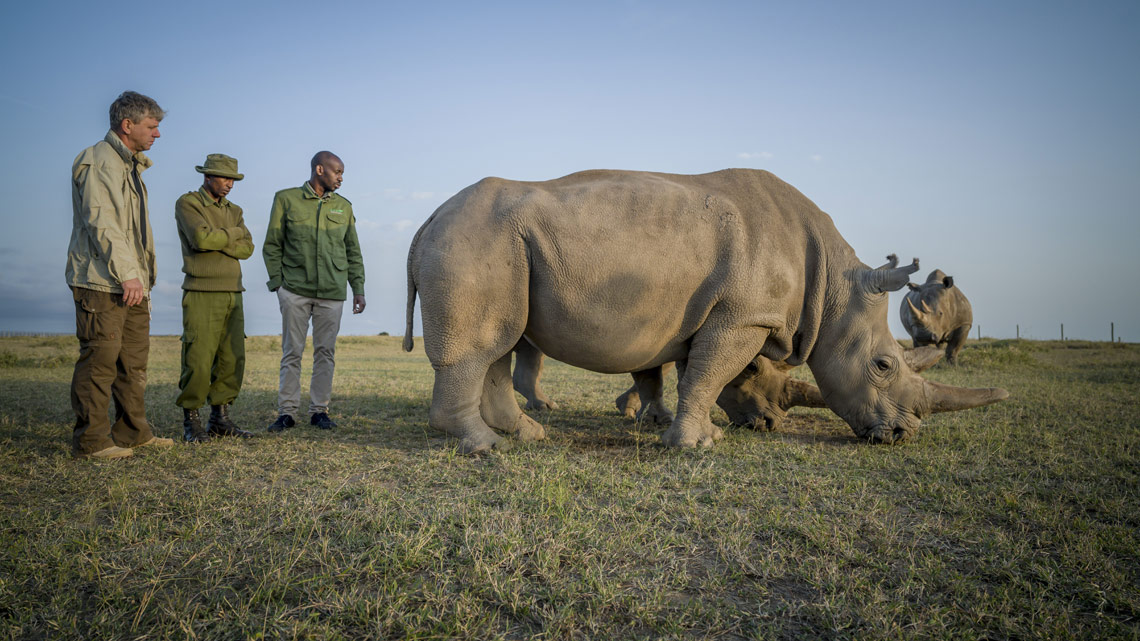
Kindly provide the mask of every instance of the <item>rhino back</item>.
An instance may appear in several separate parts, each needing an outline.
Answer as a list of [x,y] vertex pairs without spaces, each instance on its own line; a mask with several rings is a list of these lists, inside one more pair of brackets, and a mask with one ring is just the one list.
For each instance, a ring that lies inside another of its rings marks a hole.
[[[685,356],[687,342],[719,305],[729,309],[734,323],[774,328],[772,353],[785,358],[807,307],[819,307],[819,292],[808,292],[806,265],[818,263],[824,236],[835,229],[828,217],[796,190],[766,171],[729,170],[694,176],[618,171],[588,171],[545,182],[516,182],[489,177],[446,202],[429,222],[443,233],[424,233],[421,250],[439,253],[481,251],[486,260],[526,262],[526,335],[550,357],[597,371],[635,371]],[[478,271],[480,260],[470,260],[471,268]]]

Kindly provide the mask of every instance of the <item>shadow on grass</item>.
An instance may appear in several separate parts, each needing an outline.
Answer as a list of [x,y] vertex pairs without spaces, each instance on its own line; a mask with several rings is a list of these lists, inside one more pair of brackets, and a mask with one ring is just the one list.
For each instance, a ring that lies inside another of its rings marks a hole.
[[[280,445],[332,443],[414,452],[454,447],[458,440],[427,426],[430,399],[404,395],[348,394],[334,392],[332,416],[339,426],[331,431],[310,427],[306,410],[296,418],[298,426],[273,435],[265,430],[276,418],[277,390],[245,389],[234,404],[229,414],[239,426],[254,433],[254,441],[276,440]],[[70,441],[74,417],[70,405],[70,383],[37,380],[31,377],[6,380],[8,398],[0,420],[6,426],[5,437],[16,450],[41,456],[70,456]],[[647,448],[664,450],[660,438],[667,426],[634,422],[613,410],[594,413],[559,410],[526,412],[547,428],[547,442],[589,451],[615,451]],[[848,447],[859,443],[840,421],[818,414],[792,413],[777,431],[768,433],[720,423],[727,434],[736,433],[755,438]],[[146,390],[147,417],[155,434],[181,441],[183,413],[175,404],[179,391],[176,385],[151,383]],[[302,407],[308,406],[307,392],[302,398]],[[208,416],[209,407],[204,407],[203,420]]]

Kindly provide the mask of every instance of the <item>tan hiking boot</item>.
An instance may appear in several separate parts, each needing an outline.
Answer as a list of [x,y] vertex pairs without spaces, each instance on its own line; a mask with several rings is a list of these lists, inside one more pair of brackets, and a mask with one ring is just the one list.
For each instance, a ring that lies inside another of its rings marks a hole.
[[154,436],[147,441],[134,446],[132,447],[167,447],[172,446],[174,443],[173,439]]
[[78,459],[92,459],[105,460],[129,457],[133,455],[133,451],[129,448],[125,448],[112,445],[97,452],[86,454],[77,452],[73,456]]

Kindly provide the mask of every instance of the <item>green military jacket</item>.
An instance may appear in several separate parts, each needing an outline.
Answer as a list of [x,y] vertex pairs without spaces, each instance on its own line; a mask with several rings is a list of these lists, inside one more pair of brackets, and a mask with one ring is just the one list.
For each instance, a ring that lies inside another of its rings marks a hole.
[[251,234],[244,224],[241,208],[224,198],[217,202],[204,188],[180,196],[175,206],[175,217],[182,249],[184,280],[182,289],[192,291],[244,291],[239,261],[252,255],[254,248]]
[[73,229],[69,245],[65,277],[69,286],[121,294],[123,282],[137,278],[147,292],[154,286],[156,275],[154,244],[148,211],[145,228],[140,220],[140,202],[145,204],[147,199],[145,183],[141,194],[137,192],[131,175],[133,163],[137,160],[140,174],[152,165],[152,161],[141,152],[133,154],[112,130],[103,140],[80,153],[72,165],[72,180]]
[[350,202],[333,191],[319,198],[306,181],[301,187],[282,190],[275,194],[263,249],[263,257],[269,277],[267,285],[272,292],[283,285],[289,292],[313,298],[346,300],[346,284],[350,285],[354,295],[363,295],[365,278],[361,252],[355,227],[355,221]]

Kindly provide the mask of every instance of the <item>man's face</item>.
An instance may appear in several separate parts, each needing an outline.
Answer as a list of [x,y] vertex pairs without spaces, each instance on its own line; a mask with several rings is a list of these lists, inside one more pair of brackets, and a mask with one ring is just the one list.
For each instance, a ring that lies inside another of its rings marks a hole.
[[317,166],[316,170],[317,174],[317,179],[325,191],[334,191],[340,187],[343,181],[344,167],[343,163],[338,158],[334,157]]
[[206,190],[216,201],[228,195],[232,188],[234,183],[234,179],[230,178],[212,175],[206,175],[204,182],[204,186]]
[[160,135],[159,128],[159,121],[155,118],[148,115],[140,122],[136,123],[129,119],[123,119],[121,126],[125,138],[124,143],[134,153],[149,150]]

